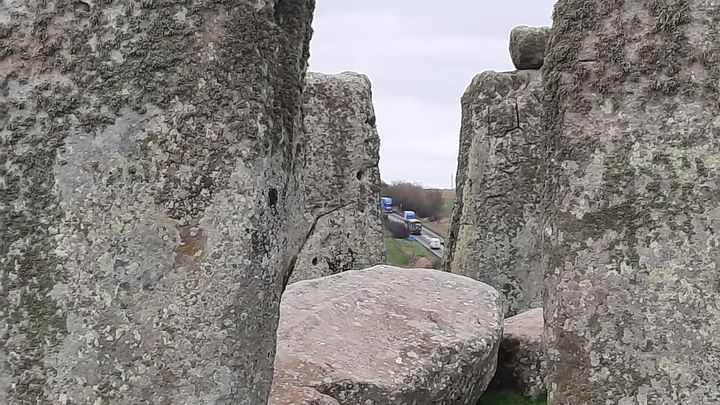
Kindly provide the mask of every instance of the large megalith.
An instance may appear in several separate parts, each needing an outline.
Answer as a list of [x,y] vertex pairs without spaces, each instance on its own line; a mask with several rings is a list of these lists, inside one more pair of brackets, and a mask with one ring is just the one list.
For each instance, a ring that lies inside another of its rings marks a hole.
[[720,182],[720,110],[717,97],[720,79],[720,4],[703,0],[655,1],[560,0],[556,5],[553,30],[545,63],[546,125],[548,133],[547,221],[545,254],[548,297],[545,307],[546,335],[549,348],[549,401],[556,404],[720,404],[720,270]]
[[529,308],[541,306],[542,267],[540,259],[541,227],[539,204],[541,193],[540,172],[544,155],[541,148],[542,128],[542,86],[541,73],[536,70],[524,70],[513,72],[485,72],[475,77],[462,98],[462,119],[457,176],[456,203],[453,211],[449,241],[443,261],[445,270],[470,277],[496,287],[505,297],[505,313],[509,317]]
[[0,404],[261,404],[266,400],[270,386],[283,275],[310,227],[297,219],[302,210],[293,162],[301,137],[301,98],[311,29],[313,0],[220,2],[211,0],[119,2],[53,1],[7,2],[0,6],[0,392]]
[[303,161],[296,163],[302,166],[306,214],[313,218],[314,224],[298,258],[290,283],[302,280],[330,275],[349,270],[366,268],[385,262],[385,249],[383,241],[381,214],[379,207],[380,177],[378,168],[380,139],[376,127],[370,80],[364,75],[348,72],[337,74],[308,73],[304,95],[304,128],[306,136]]

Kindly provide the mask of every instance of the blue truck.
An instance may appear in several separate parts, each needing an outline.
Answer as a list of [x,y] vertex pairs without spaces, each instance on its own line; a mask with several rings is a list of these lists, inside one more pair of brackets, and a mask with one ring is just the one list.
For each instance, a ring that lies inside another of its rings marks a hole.
[[393,212],[393,207],[392,209],[393,202],[392,198],[388,197],[381,197],[380,200],[380,204],[384,215],[386,215]]
[[422,235],[422,224],[416,215],[415,211],[404,211],[403,217],[405,221],[407,227],[411,235]]

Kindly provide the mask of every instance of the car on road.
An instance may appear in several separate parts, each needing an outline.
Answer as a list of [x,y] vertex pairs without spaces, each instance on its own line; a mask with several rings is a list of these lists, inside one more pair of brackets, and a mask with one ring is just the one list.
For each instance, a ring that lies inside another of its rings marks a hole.
[[429,244],[431,249],[440,249],[442,245],[442,241],[438,238],[436,238],[432,237],[434,238],[429,238]]

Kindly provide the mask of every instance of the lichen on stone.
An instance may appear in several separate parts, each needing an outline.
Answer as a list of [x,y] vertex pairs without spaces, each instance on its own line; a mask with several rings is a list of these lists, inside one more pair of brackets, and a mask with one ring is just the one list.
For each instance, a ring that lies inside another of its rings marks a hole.
[[718,7],[700,0],[617,2],[563,0],[557,3],[545,72],[547,151],[544,174],[546,301],[544,308],[549,359],[549,401],[561,403],[713,403],[719,401],[717,385],[720,354],[704,337],[718,332],[717,279],[714,248],[718,229],[716,177],[718,100],[708,83],[716,70],[710,50]]
[[459,151],[456,202],[453,210],[450,234],[442,267],[447,271],[467,276],[491,285],[504,295],[504,310],[507,317],[541,304],[542,268],[539,260],[541,231],[539,211],[541,198],[540,170],[544,156],[542,148],[542,102],[543,98],[541,73],[537,69],[505,73],[485,72],[475,77],[462,98],[463,112]]
[[324,74],[308,72],[303,97],[303,126],[306,140],[299,150],[300,177],[304,186],[305,214],[313,225],[303,245],[293,266],[290,283],[369,267],[386,262],[379,205],[380,191],[380,176],[378,168],[380,139],[376,127],[370,79],[365,75],[349,72],[337,74]]
[[[311,225],[300,218],[301,191],[293,181],[300,176],[293,165],[297,147],[304,139],[300,130],[302,95],[314,3],[310,0],[254,2],[150,0],[117,3],[53,0],[45,2],[11,2],[0,6],[3,21],[0,30],[0,161],[0,305],[0,402],[13,404],[188,403],[262,403],[268,396],[285,259],[298,249]],[[268,190],[276,190],[275,201],[270,205]]]

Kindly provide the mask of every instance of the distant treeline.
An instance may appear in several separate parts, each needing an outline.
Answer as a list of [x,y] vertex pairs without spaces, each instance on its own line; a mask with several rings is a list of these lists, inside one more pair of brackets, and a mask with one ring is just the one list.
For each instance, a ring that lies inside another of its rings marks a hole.
[[422,218],[428,218],[432,221],[436,220],[441,214],[442,210],[443,200],[442,193],[438,190],[423,189],[420,185],[407,182],[395,182],[388,184],[383,182],[381,186],[381,195],[392,198],[393,200],[393,205],[405,210],[415,211],[418,216]]

